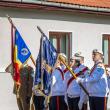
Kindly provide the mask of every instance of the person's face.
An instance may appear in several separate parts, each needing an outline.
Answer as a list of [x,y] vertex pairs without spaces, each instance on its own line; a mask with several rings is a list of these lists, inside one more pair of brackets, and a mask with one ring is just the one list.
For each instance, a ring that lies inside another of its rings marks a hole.
[[94,62],[101,60],[101,54],[99,53],[92,53],[92,57],[93,61],[96,61]]
[[82,65],[84,63],[84,59],[85,58],[81,57],[80,62]]
[[75,64],[75,59],[71,59],[70,61],[70,65],[72,68]]

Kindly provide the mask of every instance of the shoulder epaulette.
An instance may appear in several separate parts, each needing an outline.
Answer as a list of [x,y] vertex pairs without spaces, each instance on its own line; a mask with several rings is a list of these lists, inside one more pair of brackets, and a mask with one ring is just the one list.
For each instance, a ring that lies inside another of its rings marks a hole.
[[100,63],[96,66],[103,68],[105,68],[104,65],[104,63]]

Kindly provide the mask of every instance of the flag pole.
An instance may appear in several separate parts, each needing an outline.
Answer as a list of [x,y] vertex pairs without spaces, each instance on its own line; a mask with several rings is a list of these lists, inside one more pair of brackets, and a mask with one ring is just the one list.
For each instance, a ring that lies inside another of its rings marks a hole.
[[41,53],[40,58],[40,62],[41,66],[40,64],[41,68],[41,90],[43,90],[43,35],[41,36],[40,45],[40,53]]
[[[62,58],[60,55],[58,56],[59,58],[67,68],[75,79],[77,79],[77,76],[75,74],[66,63]],[[89,96],[89,93],[88,92],[82,84],[83,83],[78,83],[85,93]]]
[[[41,89],[43,89],[43,68],[42,70],[43,66],[43,37],[45,37],[46,36],[44,32],[43,32],[39,26],[37,26],[37,28],[41,34],[41,42],[40,40],[41,44],[40,42],[41,46],[40,44],[41,54]],[[45,99],[45,103],[46,105],[50,102],[48,101],[50,96],[46,96]],[[46,110],[48,109],[47,107]]]
[[43,36],[47,36],[45,34],[39,26],[37,26],[37,28]]
[[8,15],[6,15],[10,23],[13,27],[14,28],[16,29],[16,27],[13,22],[10,16]]
[[[12,20],[10,16],[8,15],[6,15],[10,23],[14,29],[17,29]],[[32,56],[32,54],[30,57],[32,62],[34,65],[35,66],[36,66],[35,62]],[[12,32],[14,31],[10,32],[12,33],[11,37],[13,34]],[[12,53],[11,52],[11,54],[12,54]]]
[[36,68],[36,64],[32,56],[33,55],[30,56],[32,63],[33,61],[33,63]]
[[[75,74],[65,62],[60,56],[58,56],[59,58],[64,64],[70,72],[75,79],[77,79],[77,76]],[[78,83],[80,86],[89,97],[89,94],[87,90],[85,88],[81,83]],[[37,26],[38,30],[40,31],[42,35],[46,36],[39,26]]]
[[[14,66],[14,61],[13,60],[14,59],[14,38],[13,38],[13,25],[11,25],[11,63],[12,63],[12,69],[13,69],[13,72],[14,72],[14,69],[13,66]],[[14,73],[13,74],[14,74]]]
[[40,42],[41,46],[40,44],[41,54],[41,89],[43,89],[43,37],[46,36],[39,26],[37,26],[37,28],[40,32],[42,36],[41,35],[41,40]]

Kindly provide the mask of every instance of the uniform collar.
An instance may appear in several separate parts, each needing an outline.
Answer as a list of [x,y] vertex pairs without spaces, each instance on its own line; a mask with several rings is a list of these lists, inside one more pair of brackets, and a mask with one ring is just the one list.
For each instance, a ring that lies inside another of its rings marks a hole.
[[100,60],[94,63],[97,65],[98,63],[102,63],[102,60]]

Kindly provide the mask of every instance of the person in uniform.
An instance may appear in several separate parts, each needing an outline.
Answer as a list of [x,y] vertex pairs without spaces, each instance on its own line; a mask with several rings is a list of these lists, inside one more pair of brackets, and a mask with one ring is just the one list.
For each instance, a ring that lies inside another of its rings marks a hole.
[[[79,108],[78,104],[80,100],[81,89],[79,85],[73,77],[69,71],[68,70],[66,74],[65,72],[65,76],[67,80],[66,83],[67,81],[67,98],[68,102],[69,110],[79,110]],[[70,64],[71,66],[70,67],[76,75],[77,77],[81,77],[83,74],[84,76],[84,74],[87,70],[87,68],[85,66],[81,65],[80,60],[81,62],[81,57],[79,57],[76,53],[73,57],[73,58],[70,59]]]
[[[19,110],[23,110],[22,104],[20,100],[20,98],[18,94],[18,93],[15,82],[14,83],[13,90],[13,94],[17,95],[16,96],[17,103],[18,107]],[[14,75],[14,71],[12,63],[10,65],[9,64],[5,70],[6,72],[11,73],[12,79],[15,80],[13,79]]]
[[110,90],[110,69],[106,64],[105,66],[107,77],[108,84],[109,92],[107,97],[107,101],[108,101]]
[[28,65],[25,65],[21,67],[20,70],[20,85],[19,92],[20,102],[21,100],[23,110],[29,110],[30,108],[30,101],[32,94],[33,81],[34,71],[32,67]]
[[[59,58],[60,57],[58,57],[55,68],[52,73],[52,79],[51,94],[50,101],[49,110],[67,110],[67,104],[65,102],[64,97],[66,90],[65,84],[64,81],[64,75],[63,71],[65,68],[64,64],[62,62]],[[66,58],[65,54],[61,53],[58,55],[63,58],[62,59],[66,62]]]
[[[84,78],[88,76],[89,74],[89,68],[88,67],[84,65],[84,57],[81,52],[76,53],[76,56],[79,57],[80,63],[79,70],[80,70],[79,74],[80,72],[80,77]],[[81,88],[80,99],[78,105],[79,106],[79,110],[87,110],[88,106],[87,105],[88,100],[88,96]],[[87,89],[86,87],[86,83],[83,83],[84,88]]]
[[110,90],[110,68],[108,67],[106,67],[107,76],[108,84],[109,92]]
[[104,65],[102,61],[103,61],[103,53],[97,49],[93,50],[92,54],[92,58],[94,62],[94,65],[90,72],[90,74],[85,78],[77,78],[77,81],[82,83],[86,83],[87,89],[89,93],[89,100],[90,110],[107,110],[107,98],[109,90],[108,87],[107,76],[106,71]]

